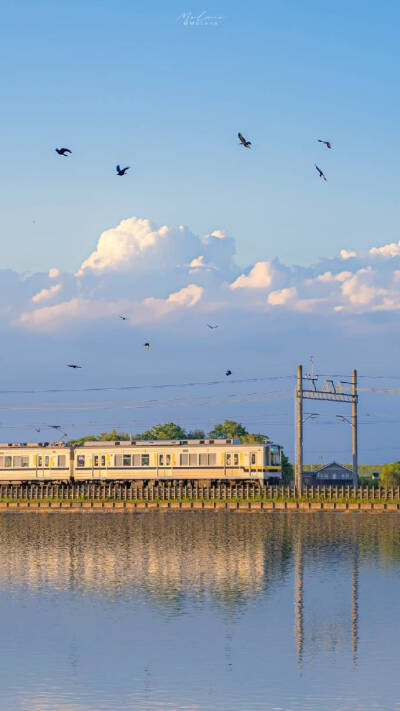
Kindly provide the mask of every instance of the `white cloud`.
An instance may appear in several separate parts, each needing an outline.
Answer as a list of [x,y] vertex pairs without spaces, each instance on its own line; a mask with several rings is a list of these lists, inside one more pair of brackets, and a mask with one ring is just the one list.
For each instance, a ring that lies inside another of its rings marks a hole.
[[[156,226],[148,220],[132,217],[100,235],[96,248],[81,265],[75,277],[55,268],[46,275],[20,276],[10,272],[0,272],[0,318],[3,324],[8,321],[31,330],[61,331],[66,323],[70,329],[102,319],[113,319],[123,312],[130,317],[126,327],[176,319],[175,315],[198,307],[215,318],[222,312],[240,313],[245,315],[269,313],[283,306],[286,314],[293,312],[299,318],[308,313],[345,315],[398,311],[400,302],[400,244],[386,244],[359,255],[342,249],[339,256],[321,261],[309,267],[287,267],[274,260],[259,260],[247,271],[238,270],[233,260],[235,241],[220,229],[201,237],[194,234],[186,227]],[[63,279],[49,287],[48,279],[56,279],[63,272]],[[376,259],[378,255],[390,255],[392,259]],[[7,309],[1,308],[1,299],[7,304]],[[346,269],[341,268],[346,259]]]
[[267,261],[262,262],[257,262],[248,275],[242,274],[230,285],[230,288],[234,290],[239,288],[254,289],[266,289],[270,287],[273,281],[275,272],[271,263]]
[[52,299],[61,289],[62,285],[59,283],[47,289],[45,287],[39,292],[32,296],[32,303],[38,303]]
[[343,249],[340,251],[340,255],[341,259],[346,260],[357,256],[357,253],[354,251]]
[[290,287],[282,289],[273,291],[268,295],[267,300],[268,303],[273,306],[284,305],[293,300],[296,299],[297,293],[296,287]]
[[380,247],[374,247],[369,250],[369,255],[374,256],[372,257],[378,256],[386,258],[396,257],[400,256],[400,241],[397,243],[391,243],[384,245]]

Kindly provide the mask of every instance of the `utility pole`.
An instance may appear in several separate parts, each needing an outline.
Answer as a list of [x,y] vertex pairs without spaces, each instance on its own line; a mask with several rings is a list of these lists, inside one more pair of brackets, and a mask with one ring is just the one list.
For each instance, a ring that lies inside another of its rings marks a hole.
[[358,452],[357,409],[357,370],[353,368],[352,375],[352,416],[351,420],[352,426],[352,449],[353,471],[353,486],[356,487],[358,486]]
[[302,483],[303,459],[303,382],[302,365],[297,365],[297,372],[296,403],[296,450],[295,473],[295,485],[298,492],[301,493]]

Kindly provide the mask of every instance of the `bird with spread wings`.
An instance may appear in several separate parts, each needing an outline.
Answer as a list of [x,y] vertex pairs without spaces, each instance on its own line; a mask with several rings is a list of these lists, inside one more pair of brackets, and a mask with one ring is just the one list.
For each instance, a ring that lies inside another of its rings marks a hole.
[[252,144],[251,141],[246,140],[243,135],[239,132],[238,133],[238,137],[241,145],[246,148],[250,148]]

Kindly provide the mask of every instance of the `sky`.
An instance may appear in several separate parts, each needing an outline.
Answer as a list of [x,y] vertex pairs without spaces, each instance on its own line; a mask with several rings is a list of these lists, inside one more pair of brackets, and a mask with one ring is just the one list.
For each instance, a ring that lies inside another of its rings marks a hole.
[[[127,432],[171,418],[188,427],[210,427],[225,416],[237,419],[293,449],[293,390],[296,365],[314,355],[318,372],[348,375],[357,366],[366,388],[377,384],[366,376],[386,376],[381,387],[396,387],[399,342],[400,252],[398,228],[399,152],[398,38],[399,8],[396,3],[318,2],[213,2],[188,6],[175,2],[3,3],[0,52],[2,79],[0,206],[2,243],[0,276],[1,374],[0,439],[32,439],[58,417],[71,436],[119,423]],[[397,458],[397,396],[365,392],[361,396],[361,461],[389,461]],[[306,432],[306,459],[336,458],[349,462],[350,438],[330,407]],[[140,385],[140,391],[83,391],[87,387],[122,388]],[[238,145],[237,131],[253,142],[250,151]],[[115,175],[115,164],[131,166],[125,177]],[[65,146],[73,151],[67,159],[56,154],[54,148]],[[325,171],[327,183],[317,177],[315,162]],[[80,362],[83,370],[69,371],[67,362]],[[198,18],[194,25],[185,24],[186,12]],[[331,151],[316,140],[320,138],[333,142]],[[78,392],[37,392],[51,388]],[[142,347],[149,339],[150,353]]]

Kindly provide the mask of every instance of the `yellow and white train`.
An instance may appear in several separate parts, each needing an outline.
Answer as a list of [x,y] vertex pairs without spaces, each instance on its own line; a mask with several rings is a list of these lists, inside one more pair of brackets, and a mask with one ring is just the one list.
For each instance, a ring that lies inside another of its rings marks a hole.
[[254,481],[263,482],[277,482],[281,480],[281,447],[272,443],[260,444],[240,444],[239,440],[227,439],[213,440],[169,440],[147,441],[88,441],[83,446],[69,447],[62,442],[52,443],[0,443],[0,482],[38,482],[129,481],[145,484],[162,481],[209,483],[221,481],[230,482]]

